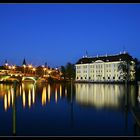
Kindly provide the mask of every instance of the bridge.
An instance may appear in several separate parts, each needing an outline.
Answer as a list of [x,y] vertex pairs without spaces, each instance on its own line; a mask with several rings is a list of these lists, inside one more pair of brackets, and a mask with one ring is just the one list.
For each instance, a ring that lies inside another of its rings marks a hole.
[[23,82],[27,80],[31,80],[35,82],[35,84],[38,78],[37,76],[29,75],[23,75],[19,74],[21,75],[13,74],[11,75],[0,75],[0,80],[1,82],[5,82],[10,81],[11,82],[15,81],[15,80],[19,82]]
[[29,80],[33,80],[36,84],[36,82],[38,78],[39,77],[31,76],[23,76],[22,79],[22,81]]

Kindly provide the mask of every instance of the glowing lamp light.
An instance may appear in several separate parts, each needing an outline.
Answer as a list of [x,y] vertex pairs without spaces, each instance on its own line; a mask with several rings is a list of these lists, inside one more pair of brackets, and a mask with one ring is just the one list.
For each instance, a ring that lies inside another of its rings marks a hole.
[[27,65],[23,65],[24,69],[26,66]]
[[30,68],[32,68],[32,65],[27,66]]
[[12,69],[15,69],[15,66],[12,66]]
[[11,69],[11,66],[9,66],[9,69]]

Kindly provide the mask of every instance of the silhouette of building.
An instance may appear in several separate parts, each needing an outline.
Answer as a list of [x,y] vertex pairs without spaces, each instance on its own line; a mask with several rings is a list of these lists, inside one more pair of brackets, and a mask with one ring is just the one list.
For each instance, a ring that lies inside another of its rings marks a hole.
[[26,67],[26,64],[25,57],[22,64],[24,66],[25,65]]
[[6,58],[4,65],[7,66],[8,66],[8,62]]

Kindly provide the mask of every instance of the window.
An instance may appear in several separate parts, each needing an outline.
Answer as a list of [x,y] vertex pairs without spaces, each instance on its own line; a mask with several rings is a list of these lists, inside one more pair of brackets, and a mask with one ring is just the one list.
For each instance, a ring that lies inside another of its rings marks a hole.
[[91,77],[88,78],[91,79]]
[[86,80],[86,77],[85,78]]
[[105,77],[102,78],[105,79]]
[[82,76],[81,79],[83,79]]
[[110,79],[110,77],[107,78]]
[[77,78],[78,80],[78,77]]
[[115,79],[115,77],[112,78]]

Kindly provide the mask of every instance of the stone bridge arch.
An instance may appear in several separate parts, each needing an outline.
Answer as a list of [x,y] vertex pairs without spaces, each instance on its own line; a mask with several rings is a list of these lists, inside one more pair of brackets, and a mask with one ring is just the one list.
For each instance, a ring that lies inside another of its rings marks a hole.
[[27,79],[33,80],[36,84],[36,80],[38,80],[34,77],[22,77],[22,81],[26,80]]

